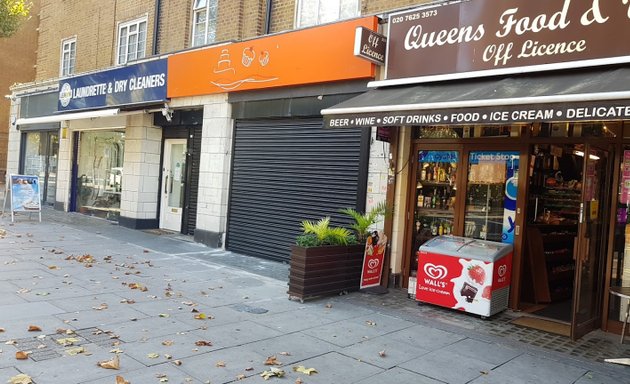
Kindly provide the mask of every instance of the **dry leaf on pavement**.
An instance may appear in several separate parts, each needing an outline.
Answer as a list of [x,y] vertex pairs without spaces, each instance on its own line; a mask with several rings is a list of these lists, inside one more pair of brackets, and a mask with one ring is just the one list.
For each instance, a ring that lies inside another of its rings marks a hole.
[[130,382],[126,380],[122,377],[120,376],[116,376],[116,384],[130,384]]
[[223,361],[220,361],[216,363],[216,367],[225,367],[226,365],[227,364]]
[[269,371],[265,371],[259,375],[265,379],[263,380],[267,380],[272,377],[284,377],[285,373],[284,370],[279,369],[274,367],[271,367]]
[[103,310],[108,309],[108,304],[106,303],[102,303],[98,306],[94,307],[91,307],[96,310]]
[[166,340],[161,343],[161,344],[165,346],[171,346],[175,343],[174,342],[173,340]]
[[146,357],[153,359],[159,358],[159,354],[155,353],[150,353],[146,355],[148,356]]
[[19,374],[15,376],[14,376],[9,379],[8,383],[13,384],[32,384],[32,380],[31,377],[25,374]]
[[117,370],[120,369],[120,361],[118,355],[115,355],[111,360],[101,361],[97,363],[97,365],[103,368],[108,369],[113,369]]
[[81,341],[77,338],[69,337],[71,338],[61,338],[56,340],[57,343],[63,346],[68,346],[72,345],[77,342]]
[[84,347],[74,347],[76,348],[71,348],[66,350],[66,353],[71,356],[76,356],[76,355],[85,353],[86,351]]
[[301,378],[298,377],[295,381],[295,384],[302,384],[304,383]]
[[19,360],[24,360],[28,359],[28,355],[32,352],[28,351],[17,351],[15,355],[16,359]]
[[293,367],[293,371],[296,372],[302,373],[310,376],[310,375],[314,373],[318,373],[316,369],[314,368],[307,368],[303,366],[299,365],[301,366]]
[[383,351],[379,351],[379,356],[382,357],[386,357],[386,353],[385,350],[381,350]]
[[29,325],[28,330],[30,332],[41,332],[42,330],[41,328],[35,325]]
[[282,363],[278,361],[275,355],[273,356],[269,356],[264,363],[264,365],[282,365]]
[[174,359],[173,364],[177,366],[181,366],[182,365],[182,361],[180,360],[175,360]]
[[195,344],[197,346],[212,346],[212,342],[210,341],[202,340],[198,340],[200,341],[196,341]]

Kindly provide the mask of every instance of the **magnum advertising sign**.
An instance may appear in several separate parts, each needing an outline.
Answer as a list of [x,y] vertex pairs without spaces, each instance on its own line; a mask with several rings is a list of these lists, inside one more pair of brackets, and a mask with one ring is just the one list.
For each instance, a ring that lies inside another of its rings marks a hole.
[[581,67],[615,63],[630,62],[630,45],[627,38],[630,30],[630,0],[471,0],[457,3],[422,8],[391,15],[388,43],[388,55],[386,79],[395,84],[442,80],[449,79]]

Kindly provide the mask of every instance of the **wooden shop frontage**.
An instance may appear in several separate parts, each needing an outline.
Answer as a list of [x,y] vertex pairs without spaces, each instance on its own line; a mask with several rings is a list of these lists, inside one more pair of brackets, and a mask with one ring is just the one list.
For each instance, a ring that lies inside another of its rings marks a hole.
[[327,127],[383,127],[390,130],[395,192],[391,194],[401,235],[391,240],[399,243],[400,255],[392,255],[392,272],[400,274],[402,285],[414,285],[419,262],[416,257],[419,246],[437,235],[453,235],[513,244],[509,307],[524,313],[525,324],[578,338],[595,328],[621,333],[627,302],[609,294],[611,287],[630,286],[630,61],[630,46],[621,38],[630,26],[630,6],[621,1],[509,1],[475,0],[429,6],[389,15],[387,60],[383,78],[370,84],[372,90],[323,111]]

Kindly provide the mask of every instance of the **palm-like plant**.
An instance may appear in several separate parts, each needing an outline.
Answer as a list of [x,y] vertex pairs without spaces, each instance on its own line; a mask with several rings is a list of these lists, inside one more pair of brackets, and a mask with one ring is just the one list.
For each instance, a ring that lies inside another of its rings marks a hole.
[[378,222],[380,217],[384,217],[390,213],[388,208],[385,202],[381,202],[372,208],[369,212],[361,213],[351,208],[346,208],[339,211],[349,216],[355,221],[349,226],[355,231],[358,242],[364,242],[370,234],[370,227],[374,224]]
[[356,242],[350,230],[342,227],[330,227],[330,217],[326,217],[316,222],[306,220],[302,221],[301,226],[304,234],[298,238],[298,244],[311,246],[328,245],[347,245]]

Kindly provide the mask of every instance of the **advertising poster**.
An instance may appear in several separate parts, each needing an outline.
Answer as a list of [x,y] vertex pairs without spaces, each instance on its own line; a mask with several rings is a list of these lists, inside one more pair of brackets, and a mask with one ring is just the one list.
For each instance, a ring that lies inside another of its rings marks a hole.
[[[502,229],[501,242],[506,243],[513,244],[514,240],[516,205],[518,186],[519,152],[491,151],[484,151],[482,152],[471,152],[470,157],[471,171],[475,165],[480,169],[479,179],[493,182],[500,181],[505,181],[504,194],[504,209]],[[491,172],[482,172],[484,171],[493,171]]]
[[14,213],[18,212],[37,213],[39,214],[39,220],[41,223],[41,204],[39,180],[37,176],[21,175],[10,175],[8,181],[7,192],[10,197],[5,198],[5,199],[2,211],[3,213],[8,199],[10,201],[11,207],[11,220],[14,221]]
[[387,244],[387,237],[381,232],[374,231],[367,239],[366,244],[362,272],[360,285],[360,289],[372,287],[380,285],[383,266]]

